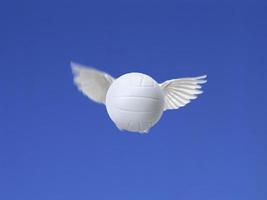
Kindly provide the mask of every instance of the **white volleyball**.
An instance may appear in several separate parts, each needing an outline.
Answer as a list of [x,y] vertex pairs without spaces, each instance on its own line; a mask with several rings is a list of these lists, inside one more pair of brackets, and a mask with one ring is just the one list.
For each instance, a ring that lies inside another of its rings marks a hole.
[[106,97],[106,105],[107,111],[112,121],[116,124],[119,129],[124,130],[135,132],[146,132],[154,125],[155,125],[160,118],[162,114],[164,105],[164,100],[162,91],[157,82],[149,76],[141,73],[128,73],[117,78],[111,85],[108,90]]

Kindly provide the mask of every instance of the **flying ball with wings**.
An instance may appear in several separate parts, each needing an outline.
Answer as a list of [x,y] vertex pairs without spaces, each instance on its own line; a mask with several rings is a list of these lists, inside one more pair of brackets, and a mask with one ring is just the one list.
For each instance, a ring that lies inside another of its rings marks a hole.
[[83,94],[95,102],[104,104],[111,119],[120,130],[124,130],[132,132],[148,133],[149,129],[157,123],[161,117],[164,110],[177,109],[184,106],[189,103],[192,99],[196,99],[198,94],[202,94],[201,88],[201,84],[205,83],[206,75],[197,77],[183,78],[169,80],[159,84],[151,77],[142,73],[128,73],[121,76],[116,79],[104,72],[75,63],[71,63],[72,70],[74,75],[74,83]]

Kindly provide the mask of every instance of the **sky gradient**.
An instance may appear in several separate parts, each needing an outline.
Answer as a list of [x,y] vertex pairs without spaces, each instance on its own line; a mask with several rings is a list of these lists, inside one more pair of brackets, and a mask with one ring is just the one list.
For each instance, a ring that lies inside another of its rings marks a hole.
[[[267,200],[267,148],[266,108],[267,95],[266,91],[267,38],[267,4],[263,1],[198,1],[189,0],[175,1],[84,1],[80,0],[52,1],[14,1],[1,1],[0,12],[0,63],[1,114],[0,119],[0,199],[7,200],[99,200],[253,200]],[[81,94],[73,84],[70,60],[95,67],[116,77],[128,72],[141,72],[149,75],[159,82],[175,78],[208,74],[208,82],[203,87],[204,93],[183,108],[165,113],[157,125],[153,127],[148,135],[120,132],[109,118],[103,105],[94,103]]]

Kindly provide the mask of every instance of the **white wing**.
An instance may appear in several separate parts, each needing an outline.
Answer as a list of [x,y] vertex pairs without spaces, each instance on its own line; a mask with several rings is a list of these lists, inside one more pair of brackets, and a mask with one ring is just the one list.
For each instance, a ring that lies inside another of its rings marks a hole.
[[111,84],[114,80],[114,78],[109,75],[105,73],[92,68],[87,67],[76,63],[71,62],[71,66],[74,76],[74,82],[75,84],[82,93],[94,101],[105,104],[105,100],[107,91]]
[[177,109],[189,103],[192,99],[196,99],[198,94],[200,94],[203,92],[200,90],[201,86],[199,85],[208,82],[204,79],[208,76],[205,75],[203,76],[186,78],[182,78],[169,80],[164,82],[165,83],[160,84],[161,89],[163,90],[164,96],[164,110],[173,109]]

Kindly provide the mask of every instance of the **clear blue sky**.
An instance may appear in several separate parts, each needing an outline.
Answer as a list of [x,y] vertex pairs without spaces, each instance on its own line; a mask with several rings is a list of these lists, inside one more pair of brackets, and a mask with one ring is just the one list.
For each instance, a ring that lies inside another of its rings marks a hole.
[[[5,200],[114,200],[267,200],[267,148],[266,107],[267,39],[267,4],[262,1],[195,1],[191,0],[173,1],[95,1],[69,0],[23,1],[1,1],[0,12],[0,93],[0,199]],[[146,73],[161,82],[172,78],[208,74],[208,82],[204,87],[204,94],[183,109],[166,112],[160,122],[146,135],[120,132],[109,119],[104,106],[93,103],[77,91],[72,81],[72,75],[69,64],[71,60],[96,67],[116,77],[125,73],[135,71]]]

